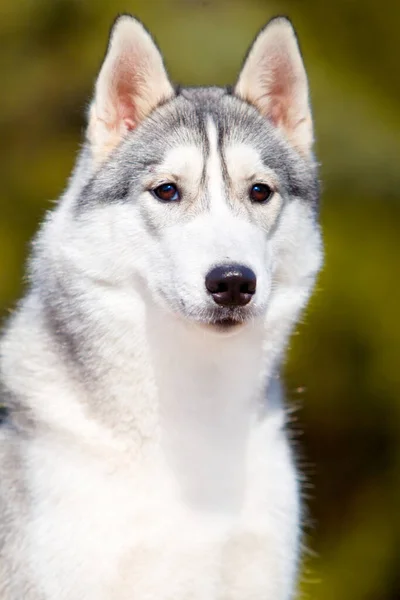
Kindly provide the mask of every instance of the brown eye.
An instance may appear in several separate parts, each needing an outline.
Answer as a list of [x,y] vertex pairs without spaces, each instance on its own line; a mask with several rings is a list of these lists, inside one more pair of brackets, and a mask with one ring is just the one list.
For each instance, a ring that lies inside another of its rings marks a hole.
[[274,192],[268,185],[264,184],[256,184],[251,187],[250,193],[251,201],[259,203],[264,203],[268,201],[272,197]]
[[159,186],[152,190],[153,195],[158,199],[164,202],[172,202],[180,200],[180,197],[178,189],[176,185],[171,183],[167,183]]

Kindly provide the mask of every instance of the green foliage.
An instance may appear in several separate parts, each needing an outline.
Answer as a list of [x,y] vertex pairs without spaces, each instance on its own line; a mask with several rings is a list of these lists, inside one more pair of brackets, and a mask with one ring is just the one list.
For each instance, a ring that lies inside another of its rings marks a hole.
[[183,84],[233,83],[245,50],[259,27],[275,14],[290,14],[298,30],[310,77],[323,185],[322,223],[326,245],[326,264],[309,310],[293,339],[287,368],[288,396],[302,410],[297,412],[307,479],[313,486],[309,507],[313,524],[306,541],[313,551],[304,565],[304,596],[316,600],[394,600],[399,597],[398,558],[400,527],[400,322],[397,312],[400,306],[398,247],[400,220],[399,187],[400,128],[398,58],[400,3],[347,0],[324,2],[320,0],[236,0],[128,0],[111,2],[104,0],[0,0],[0,36],[2,40],[2,85],[0,119],[0,210],[0,306],[4,315],[20,294],[27,244],[50,202],[60,194],[71,169],[84,127],[84,113],[97,69],[104,52],[109,25],[117,12],[129,11],[139,16],[156,35],[173,78]]

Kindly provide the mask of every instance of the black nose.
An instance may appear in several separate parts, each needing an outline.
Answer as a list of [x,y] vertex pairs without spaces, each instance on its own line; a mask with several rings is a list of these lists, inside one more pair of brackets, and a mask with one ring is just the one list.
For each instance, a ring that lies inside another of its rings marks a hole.
[[251,269],[242,265],[233,264],[219,266],[211,270],[207,275],[205,281],[206,288],[212,295],[214,300],[218,305],[227,306],[243,306],[249,303],[256,290],[256,275]]

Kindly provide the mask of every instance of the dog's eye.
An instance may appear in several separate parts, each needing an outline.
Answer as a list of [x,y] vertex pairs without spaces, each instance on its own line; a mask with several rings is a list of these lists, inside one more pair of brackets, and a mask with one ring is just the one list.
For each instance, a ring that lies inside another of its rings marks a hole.
[[252,186],[250,193],[251,201],[259,203],[264,203],[268,201],[272,197],[274,193],[272,189],[268,185],[259,183]]
[[153,195],[158,199],[164,202],[168,202],[180,200],[180,197],[178,189],[176,185],[171,183],[167,183],[159,186],[152,190]]

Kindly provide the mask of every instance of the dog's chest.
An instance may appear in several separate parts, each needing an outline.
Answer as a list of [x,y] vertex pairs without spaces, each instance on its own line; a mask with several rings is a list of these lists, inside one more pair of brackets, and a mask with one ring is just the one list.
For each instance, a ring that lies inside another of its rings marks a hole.
[[287,575],[297,536],[297,495],[294,475],[284,439],[278,437],[272,450],[255,437],[246,462],[242,489],[237,489],[238,503],[228,502],[222,493],[188,500],[178,479],[162,460],[143,457],[136,465],[120,462],[116,456],[94,456],[71,448],[63,452],[42,448],[35,457],[41,464],[33,481],[34,511],[29,537],[31,559],[48,598],[94,600],[232,600],[282,598],[283,574]]

